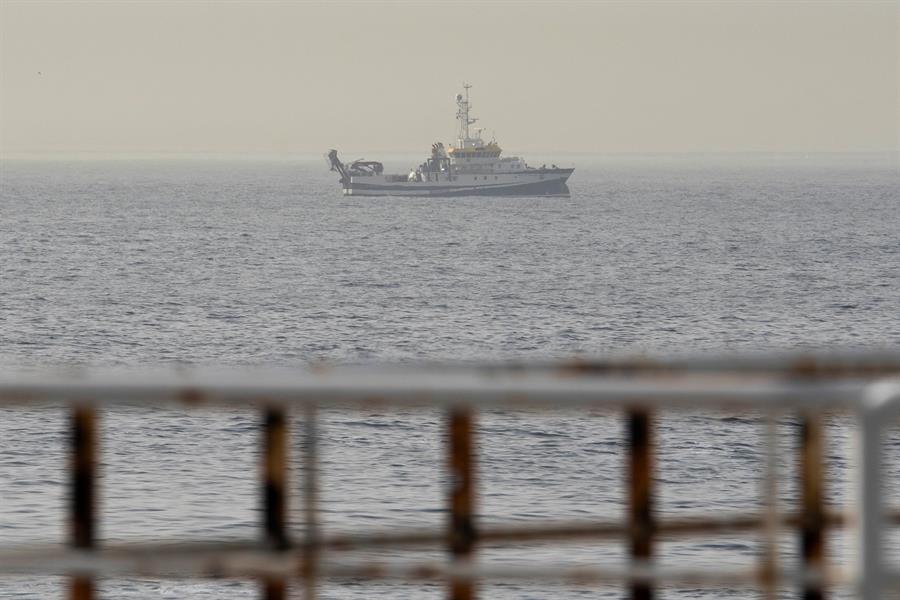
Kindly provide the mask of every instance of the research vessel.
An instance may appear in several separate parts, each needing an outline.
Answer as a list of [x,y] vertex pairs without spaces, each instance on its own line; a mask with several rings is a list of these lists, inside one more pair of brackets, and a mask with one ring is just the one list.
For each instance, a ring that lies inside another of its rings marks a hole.
[[470,116],[472,107],[469,97],[470,85],[464,84],[464,92],[456,95],[458,130],[456,144],[446,148],[442,142],[432,144],[430,157],[407,173],[397,174],[385,174],[382,162],[360,159],[345,165],[338,157],[337,150],[330,150],[327,157],[331,170],[339,173],[344,196],[420,196],[437,197],[460,196],[569,196],[567,181],[575,169],[543,165],[539,167],[528,165],[522,158],[513,156],[501,157],[502,151],[495,139],[485,143],[482,137],[483,128],[469,128],[479,120]]

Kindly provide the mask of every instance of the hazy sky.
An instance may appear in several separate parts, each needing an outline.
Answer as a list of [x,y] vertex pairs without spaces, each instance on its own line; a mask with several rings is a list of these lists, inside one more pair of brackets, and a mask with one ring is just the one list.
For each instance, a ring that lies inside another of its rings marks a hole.
[[474,113],[507,151],[602,152],[835,151],[898,151],[900,138],[900,2],[495,2],[486,6],[462,1],[374,3],[245,2],[29,2],[0,0],[0,150],[3,154],[96,152],[161,153],[308,153],[337,147],[347,156],[376,156],[378,152],[427,152],[435,140],[452,141],[455,133],[455,96],[464,79],[472,83]]

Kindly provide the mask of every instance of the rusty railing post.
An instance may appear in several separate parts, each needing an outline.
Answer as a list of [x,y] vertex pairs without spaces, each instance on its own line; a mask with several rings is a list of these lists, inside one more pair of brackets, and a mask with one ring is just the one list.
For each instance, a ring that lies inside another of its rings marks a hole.
[[[283,409],[268,408],[264,411],[263,428],[263,450],[262,459],[264,526],[266,544],[275,550],[285,550],[290,546],[287,528],[287,420]],[[287,600],[287,582],[282,579],[267,578],[263,583],[263,597],[267,600]]]
[[[632,565],[639,564],[646,566],[652,557],[652,540],[654,527],[652,497],[653,471],[653,455],[651,417],[647,410],[635,409],[628,412],[627,428],[629,455],[628,454],[629,504],[630,551]],[[635,600],[651,600],[653,596],[653,584],[647,580],[633,580],[630,586],[630,599]]]
[[[475,492],[474,471],[473,414],[467,410],[451,409],[448,422],[450,482],[449,499],[450,506],[449,525],[449,549],[453,559],[457,564],[470,562],[473,554],[476,538],[474,519]],[[452,579],[449,585],[449,600],[475,600],[475,582],[471,580]]]
[[804,580],[802,597],[806,600],[824,600],[825,551],[824,532],[825,523],[824,504],[824,474],[823,461],[824,441],[823,422],[821,414],[802,414],[800,426],[800,461],[801,517],[800,530]]
[[[89,407],[77,406],[72,411],[70,480],[71,535],[72,546],[77,549],[88,550],[94,548],[96,535],[95,521],[96,495],[97,436],[95,410]],[[70,579],[70,600],[92,600],[94,596],[94,584],[92,578],[77,574]]]

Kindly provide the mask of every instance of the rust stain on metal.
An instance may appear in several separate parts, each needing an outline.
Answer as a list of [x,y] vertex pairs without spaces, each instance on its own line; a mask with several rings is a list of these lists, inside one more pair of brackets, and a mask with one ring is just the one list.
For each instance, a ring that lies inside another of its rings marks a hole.
[[227,570],[226,567],[221,560],[212,560],[207,569],[207,574],[210,578],[217,579],[221,579],[226,577]]
[[[600,522],[587,520],[570,522],[541,522],[528,525],[498,525],[476,529],[475,543],[496,546],[501,546],[508,543],[519,543],[589,539],[632,538],[634,530],[625,522]],[[654,520],[653,534],[657,537],[672,539],[691,535],[708,534],[713,535],[762,530],[766,523],[762,515],[735,513],[713,517],[705,515],[686,516],[676,519]],[[407,547],[438,544],[448,539],[445,533],[422,529],[404,530],[352,534],[337,534],[322,540],[319,547],[334,551],[339,551],[394,546]],[[855,521],[850,516],[837,512],[828,512],[823,516],[826,526],[837,528],[855,526]],[[781,527],[798,528],[803,520],[800,514],[779,514],[778,522]],[[892,510],[886,514],[886,520],[892,524],[900,524],[900,511]]]
[[414,578],[430,580],[442,578],[443,572],[440,568],[430,565],[422,565],[413,569],[411,574]]
[[817,358],[813,356],[805,356],[793,360],[787,368],[787,373],[792,376],[810,379],[816,378],[821,379],[836,379],[858,377],[870,377],[894,375],[900,373],[900,365],[889,361],[877,361],[870,360],[863,362],[848,360],[842,361],[838,359]]
[[314,361],[309,366],[309,371],[315,375],[320,376],[325,376],[330,374],[334,372],[335,370],[334,366],[328,363],[319,361]]
[[178,400],[182,403],[189,406],[195,406],[203,404],[206,402],[206,395],[201,390],[193,388],[187,388],[179,392],[178,396]]
[[263,584],[263,596],[264,600],[287,600],[287,584],[282,580],[277,580],[271,579],[265,581]]
[[[800,481],[802,509],[800,519],[801,549],[804,567],[813,572],[824,573],[825,561],[825,545],[824,470],[823,466],[824,438],[823,424],[821,415],[804,414],[801,418]],[[825,596],[823,581],[812,581],[805,584],[803,594],[804,600],[822,600]]]
[[591,361],[580,359],[576,359],[560,366],[556,371],[562,376],[611,375],[632,376],[646,374],[664,374],[672,371],[672,367],[647,359],[635,359],[619,362],[609,362]]
[[578,586],[591,585],[596,579],[594,575],[590,570],[575,568],[570,573],[569,579],[572,584]]
[[[454,409],[449,412],[449,430],[450,506],[450,518],[448,536],[449,548],[453,559],[467,561],[472,557],[476,540],[476,533],[474,521],[475,488],[474,441],[473,437],[474,421],[471,411]],[[475,582],[453,579],[449,585],[449,600],[473,600],[475,596]]]
[[371,396],[367,396],[360,402],[360,408],[366,410],[384,410],[389,408],[392,404],[390,399],[386,397],[377,395],[373,395]]
[[279,550],[286,549],[289,545],[286,526],[287,506],[287,424],[284,410],[268,409],[264,411],[262,467],[263,483],[264,528],[267,543]]
[[76,576],[71,579],[70,586],[70,591],[69,598],[72,600],[92,600],[94,597],[94,585],[92,580],[88,578],[80,576]]
[[94,544],[95,533],[94,524],[95,511],[96,453],[96,445],[97,437],[95,415],[93,408],[77,407],[73,411],[71,484],[72,544],[78,548],[91,548]]
[[[652,556],[652,539],[654,531],[653,508],[652,504],[653,456],[651,417],[648,411],[637,409],[629,412],[627,418],[627,431],[629,451],[628,457],[630,554],[632,561],[649,561]],[[630,587],[630,597],[634,600],[651,600],[653,596],[653,588],[647,581],[634,580]]]
[[[96,419],[94,409],[83,406],[75,406],[72,415],[71,463],[70,471],[71,477],[71,545],[79,549],[92,549],[95,544],[96,477],[97,458],[96,453],[97,440]],[[82,576],[74,576],[70,583],[70,595],[73,600],[91,600],[93,596],[93,584],[90,579]]]
[[[870,377],[900,373],[900,364],[889,359],[877,359],[855,360],[851,357],[842,359],[808,355],[785,361],[783,365],[757,365],[735,361],[733,365],[721,365],[685,362],[666,363],[646,358],[636,358],[606,361],[596,361],[576,359],[554,367],[556,373],[565,377],[590,375],[599,376],[646,376],[655,377],[678,374],[697,376],[716,372],[720,374],[728,373],[784,375],[789,377],[806,378],[834,379],[858,377]],[[518,364],[508,367],[519,372],[527,372],[527,365]]]
[[[263,447],[262,458],[264,525],[266,544],[277,550],[285,550],[290,546],[287,531],[287,472],[288,468],[287,445],[287,420],[283,410],[269,408],[264,411],[263,420]],[[287,586],[285,581],[277,579],[266,579],[263,583],[263,597],[267,600],[287,600]]]
[[756,578],[764,590],[765,598],[775,598],[776,586],[778,582],[777,571],[776,565],[769,561],[764,561],[761,566],[757,569]]

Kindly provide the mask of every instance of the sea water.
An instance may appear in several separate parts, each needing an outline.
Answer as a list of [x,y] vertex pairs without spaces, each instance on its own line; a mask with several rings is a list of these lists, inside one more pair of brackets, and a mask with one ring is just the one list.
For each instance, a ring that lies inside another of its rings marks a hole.
[[[900,347],[900,176],[895,155],[641,156],[572,157],[571,198],[345,198],[323,161],[306,159],[224,159],[7,160],[0,163],[0,366],[7,371],[79,364],[94,367],[224,366],[455,362],[808,349],[875,349]],[[100,542],[256,538],[259,534],[258,460],[259,416],[249,411],[183,411],[136,408],[102,412]],[[524,524],[544,519],[612,519],[624,517],[624,427],[620,414],[520,414],[504,410],[478,416],[479,522]],[[322,518],[326,531],[444,525],[443,416],[433,411],[385,411],[325,411],[322,416]],[[657,507],[662,517],[759,510],[764,459],[764,428],[754,414],[661,414],[657,426]],[[0,546],[65,541],[67,414],[58,409],[4,409],[0,411]],[[664,566],[753,567],[763,549],[757,535],[661,541],[655,555]],[[576,542],[482,551],[484,562],[612,566],[626,564],[623,542]],[[253,582],[106,580],[100,583],[102,598],[234,599],[256,597]],[[828,420],[829,505],[846,503],[852,478],[849,422],[838,414]],[[322,598],[439,598],[441,585],[324,581]],[[485,598],[620,598],[617,587],[485,583]],[[784,509],[796,504],[797,423],[787,416],[779,424],[779,496]],[[56,578],[0,577],[0,598],[62,598],[64,581]],[[758,598],[757,591],[668,589],[664,598]],[[898,505],[900,438],[894,431],[887,441],[891,501]],[[856,556],[848,535],[829,537],[831,559],[846,564]],[[441,559],[439,552],[380,552],[362,557]],[[795,537],[783,535],[780,547],[789,565],[798,552]]]

